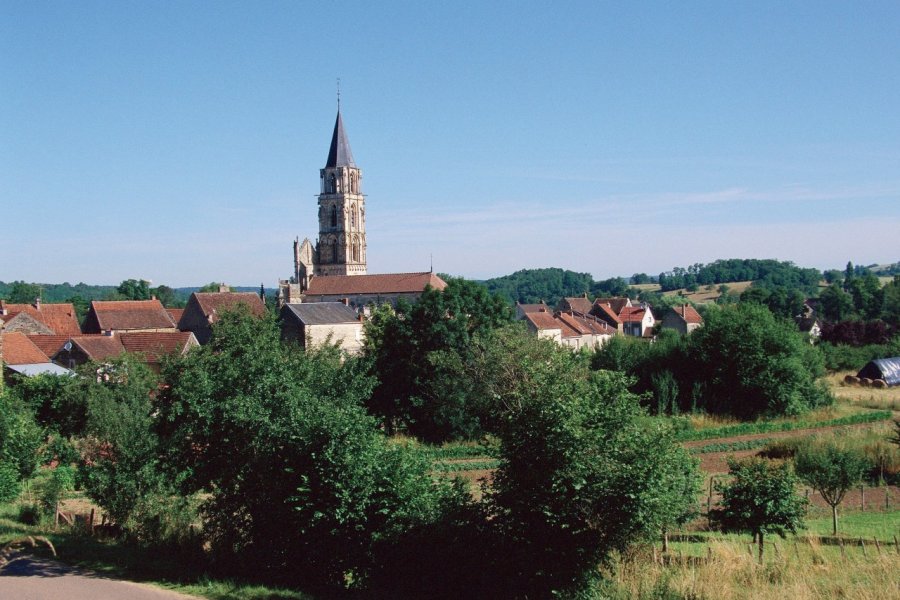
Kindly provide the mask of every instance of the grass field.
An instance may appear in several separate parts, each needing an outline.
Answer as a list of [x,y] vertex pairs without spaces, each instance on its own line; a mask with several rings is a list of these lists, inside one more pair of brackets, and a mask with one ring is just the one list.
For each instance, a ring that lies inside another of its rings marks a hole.
[[[626,557],[619,556],[604,571],[613,590],[598,594],[597,598],[674,599],[709,599],[738,600],[762,598],[797,599],[841,598],[867,600],[900,597],[900,554],[894,545],[893,536],[900,534],[900,511],[886,513],[853,513],[843,517],[846,528],[844,550],[833,539],[819,535],[830,533],[829,519],[808,520],[808,530],[797,536],[767,538],[763,565],[758,564],[756,547],[751,547],[749,536],[702,532],[692,532],[673,539],[668,556],[661,559],[658,543],[655,551],[647,547]],[[864,550],[857,540],[861,537],[868,541]],[[874,538],[879,538],[879,547],[874,546]]]
[[855,385],[849,385],[844,382],[844,378],[848,375],[855,375],[856,372],[844,371],[831,374],[826,378],[836,397],[852,406],[877,409],[900,411],[900,385],[890,388],[880,389]]

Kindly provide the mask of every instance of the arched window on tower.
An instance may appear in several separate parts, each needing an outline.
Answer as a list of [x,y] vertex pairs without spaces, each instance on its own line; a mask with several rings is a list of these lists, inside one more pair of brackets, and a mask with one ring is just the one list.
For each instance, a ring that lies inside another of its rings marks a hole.
[[357,177],[355,173],[351,173],[350,178],[350,192],[352,193],[356,193],[358,192],[357,183]]
[[351,228],[356,228],[357,219],[357,215],[356,206],[355,204],[351,206]]
[[331,208],[330,219],[330,226],[333,227],[337,227],[337,210],[336,206],[332,206]]
[[332,173],[329,178],[328,194],[329,193],[336,193],[336,179],[335,174]]
[[360,261],[359,256],[359,244],[358,240],[355,240],[353,244],[352,253],[353,258],[353,262],[358,262]]

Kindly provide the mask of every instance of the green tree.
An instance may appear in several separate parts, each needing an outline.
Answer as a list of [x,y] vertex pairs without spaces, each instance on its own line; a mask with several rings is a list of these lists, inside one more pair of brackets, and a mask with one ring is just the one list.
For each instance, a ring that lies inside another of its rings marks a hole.
[[721,502],[711,515],[724,531],[749,532],[758,543],[758,554],[760,565],[763,561],[765,534],[776,534],[784,537],[787,532],[795,533],[803,524],[807,505],[806,500],[796,494],[797,478],[791,469],[790,463],[773,464],[763,459],[752,458],[742,461],[729,459],[729,470],[732,481],[716,485],[722,494]]
[[42,432],[34,420],[33,413],[16,398],[8,393],[0,392],[0,463],[5,463],[13,467],[17,472],[20,480],[26,479],[32,475],[37,467],[39,449],[43,439]]
[[136,507],[147,497],[164,491],[172,492],[160,466],[158,438],[153,429],[154,422],[151,396],[159,387],[158,377],[143,363],[127,355],[101,363],[89,363],[80,368],[82,376],[78,393],[83,394],[87,407],[87,419],[84,430],[83,459],[79,475],[87,494],[109,514],[114,522],[133,530],[138,527],[132,519]]
[[657,516],[663,543],[663,552],[668,552],[668,534],[672,528],[682,526],[699,514],[697,500],[702,488],[703,476],[699,468],[699,460],[690,455],[688,451],[679,446],[674,446],[664,456],[660,467],[662,471],[662,483],[658,495],[655,499],[657,506],[650,511]]
[[[825,385],[816,380],[824,374],[823,357],[798,333],[792,323],[777,319],[768,309],[752,303],[734,306],[717,307],[706,312],[704,325],[686,338],[686,364],[692,365],[689,374],[692,383],[700,383],[705,386],[704,408],[715,413],[727,413],[743,418],[753,418],[764,414],[771,415],[798,414],[815,407],[831,403],[833,399]],[[690,384],[679,387],[690,389]]]
[[847,491],[860,482],[869,464],[866,457],[850,448],[843,448],[832,441],[804,444],[795,455],[794,462],[796,471],[801,480],[819,492],[832,510],[833,534],[837,536],[838,528],[837,506],[842,502]]
[[41,288],[39,285],[22,281],[14,281],[11,285],[7,300],[11,303],[30,304],[34,303],[36,299],[41,297]]
[[852,297],[854,306],[857,312],[865,319],[875,319],[881,316],[884,296],[878,277],[871,274],[867,274],[863,276],[855,278],[848,284],[848,291]]
[[156,297],[165,307],[172,307],[177,306],[178,302],[174,288],[164,285],[160,285],[150,290],[151,295]]
[[837,322],[845,320],[854,315],[854,304],[853,297],[842,289],[836,282],[821,292],[819,297],[823,317],[829,321]]
[[49,431],[58,433],[65,437],[83,436],[87,421],[88,399],[95,382],[91,377],[79,378],[45,374],[32,377],[24,377],[20,379],[10,393],[18,397],[35,415],[38,424]]
[[627,378],[611,371],[591,372],[583,358],[543,340],[526,341],[508,338],[506,347],[489,356],[492,362],[484,367],[494,373],[493,397],[499,415],[497,432],[500,442],[500,463],[490,489],[485,490],[492,523],[501,533],[504,557],[509,570],[501,577],[510,584],[511,596],[543,597],[574,592],[585,587],[597,573],[596,568],[613,550],[621,550],[637,539],[659,535],[664,524],[671,523],[682,504],[664,496],[663,488],[675,481],[672,454],[677,451],[670,430],[648,425],[636,397],[627,390]]
[[436,379],[447,380],[438,367],[450,367],[454,359],[465,361],[474,338],[511,322],[512,310],[499,296],[491,295],[482,285],[461,279],[447,277],[447,287],[443,290],[427,289],[414,306],[400,301],[394,310],[386,308],[376,310],[374,317],[366,326],[366,339],[364,353],[378,382],[369,404],[370,411],[382,419],[388,432],[398,427],[432,441],[476,435],[480,428],[474,415],[466,408],[467,398],[449,389],[442,389],[434,385]]
[[361,403],[370,394],[373,383],[356,359],[343,357],[337,348],[327,347],[301,352],[280,343],[279,330],[273,316],[256,320],[245,311],[225,313],[214,327],[210,343],[168,366],[164,371],[167,386],[158,398],[159,429],[166,447],[166,463],[181,482],[182,493],[202,492],[205,532],[219,561],[240,573],[273,576],[303,584],[330,587],[364,587],[376,570],[379,549],[396,545],[406,532],[441,519],[443,507],[465,501],[460,486],[430,478],[428,462],[402,447],[389,444]]
[[116,289],[116,294],[117,298],[125,300],[146,300],[150,299],[151,292],[150,291],[149,282],[144,280],[129,279],[121,282]]

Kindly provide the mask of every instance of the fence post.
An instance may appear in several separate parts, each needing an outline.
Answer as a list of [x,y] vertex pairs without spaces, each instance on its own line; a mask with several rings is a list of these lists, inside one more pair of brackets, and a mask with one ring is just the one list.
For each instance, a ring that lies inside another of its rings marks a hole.
[[94,531],[94,524],[95,510],[92,506],[90,513],[88,527],[89,535],[93,537]]
[[864,485],[860,485],[861,501],[861,511],[865,511],[865,495],[864,491],[865,489]]
[[881,555],[881,551],[880,544],[877,538],[878,537],[873,536],[873,540],[877,551],[879,556]]
[[895,549],[899,555],[900,553],[900,543],[898,543],[898,539],[896,535],[893,536],[895,548]]
[[846,558],[846,555],[843,537],[839,537],[839,542],[841,553],[842,560]]
[[863,551],[864,557],[868,558],[867,550],[863,538],[860,538],[859,541]]

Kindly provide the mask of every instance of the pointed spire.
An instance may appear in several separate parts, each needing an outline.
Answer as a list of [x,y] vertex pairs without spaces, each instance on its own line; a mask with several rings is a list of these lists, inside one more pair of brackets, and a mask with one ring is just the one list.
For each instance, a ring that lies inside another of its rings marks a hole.
[[338,111],[330,148],[325,168],[340,167],[346,166],[351,167],[356,167],[344,128],[340,111]]

